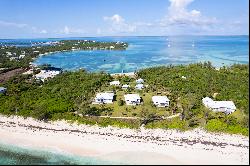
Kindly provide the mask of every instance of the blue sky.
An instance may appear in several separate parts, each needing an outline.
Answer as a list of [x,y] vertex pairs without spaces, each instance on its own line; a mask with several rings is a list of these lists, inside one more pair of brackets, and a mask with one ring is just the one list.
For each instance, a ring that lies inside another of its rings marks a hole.
[[155,35],[249,35],[249,0],[0,0],[0,38],[21,38],[66,37],[91,36],[133,36],[139,35],[148,36]]

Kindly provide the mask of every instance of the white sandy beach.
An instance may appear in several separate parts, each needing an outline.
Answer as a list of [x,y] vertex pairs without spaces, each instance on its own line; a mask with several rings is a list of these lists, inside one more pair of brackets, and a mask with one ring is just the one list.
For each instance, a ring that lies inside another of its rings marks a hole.
[[121,161],[125,161],[131,164],[217,164],[249,164],[249,138],[238,135],[220,134],[208,133],[201,129],[196,129],[191,131],[181,132],[174,130],[164,130],[158,129],[154,130],[142,128],[138,130],[126,129],[111,127],[102,128],[97,126],[71,124],[64,121],[50,122],[47,123],[38,121],[31,118],[24,119],[24,118],[15,116],[7,117],[0,114],[0,141],[5,143],[42,149],[46,149],[85,156],[94,156],[104,160]]

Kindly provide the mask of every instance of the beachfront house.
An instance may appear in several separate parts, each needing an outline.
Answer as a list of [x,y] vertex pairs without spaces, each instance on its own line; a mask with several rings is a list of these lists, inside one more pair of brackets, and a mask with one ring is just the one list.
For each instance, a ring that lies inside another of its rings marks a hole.
[[2,87],[0,87],[0,94],[2,94],[6,93],[7,89],[8,88]]
[[141,99],[139,95],[137,94],[126,94],[125,96],[124,94],[125,101],[127,105],[137,105],[141,103]]
[[114,81],[110,82],[110,85],[113,86],[119,86],[120,84],[120,82],[118,81]]
[[140,90],[141,90],[145,87],[144,86],[143,84],[137,84],[135,87],[135,89]]
[[103,93],[97,93],[96,98],[95,96],[93,104],[104,104],[113,103],[114,97],[114,93],[112,92],[105,92]]
[[152,98],[153,104],[157,107],[168,107],[170,104],[170,100],[166,97],[168,96],[153,96]]
[[234,103],[232,102],[234,101],[215,101],[212,99],[208,97],[206,97],[202,99],[203,104],[208,108],[213,111],[216,112],[223,112],[227,114],[230,114],[236,110],[236,107]]
[[137,82],[135,83],[140,84],[144,82],[144,80],[140,78],[135,81]]
[[122,84],[122,89],[128,89],[130,86],[131,85],[125,84],[123,86]]

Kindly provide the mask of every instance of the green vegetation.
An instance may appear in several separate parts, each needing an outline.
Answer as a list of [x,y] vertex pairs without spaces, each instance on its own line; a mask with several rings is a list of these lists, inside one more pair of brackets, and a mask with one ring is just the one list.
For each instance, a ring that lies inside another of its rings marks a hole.
[[[119,87],[109,86],[109,82],[115,79],[109,75],[104,73],[91,73],[81,70],[74,72],[64,72],[49,80],[42,83],[36,82],[31,75],[18,75],[4,83],[0,85],[6,87],[7,91],[6,95],[0,95],[0,113],[9,115],[12,114],[24,116],[31,116],[43,120],[51,120],[64,119],[84,124],[97,124],[101,126],[111,125],[120,127],[137,128],[144,124],[146,128],[157,128],[187,130],[198,127],[202,127],[209,131],[216,132],[227,132],[227,133],[248,135],[249,125],[249,99],[248,85],[249,73],[249,65],[234,65],[230,67],[224,67],[217,71],[209,62],[204,63],[192,64],[185,66],[182,65],[176,66],[154,67],[141,70],[137,74],[137,78],[143,78],[148,87],[140,91],[134,89],[135,82],[135,78],[129,77],[116,77],[123,84],[128,84],[132,87],[124,91]],[[207,96],[219,100],[232,100],[238,109],[233,113],[229,115],[222,113],[216,113],[209,110],[202,105],[202,98]],[[115,91],[115,100],[113,104],[97,105],[91,104],[96,92]],[[139,93],[144,104],[136,106],[126,106],[123,95],[129,93]],[[166,95],[170,100],[170,107],[166,108],[157,108],[152,104],[151,97],[154,95]],[[118,119],[98,117],[98,115],[114,117],[135,117],[128,119]],[[182,116],[167,119],[167,117],[178,113]],[[183,75],[187,78],[182,78]]]
[[[249,65],[234,65],[230,67],[224,67],[218,70],[211,66],[211,62],[204,62],[206,63],[191,64],[187,66],[179,65],[181,66],[155,67],[141,70],[138,74],[140,78],[144,78],[149,85],[148,90],[154,92],[160,91],[162,92],[166,91],[170,92],[168,96],[171,102],[170,109],[175,112],[179,112],[182,114],[181,119],[184,123],[176,124],[174,128],[187,129],[200,126],[205,127],[208,131],[212,131],[234,133],[240,133],[244,135],[248,135],[249,111]],[[230,115],[226,115],[223,113],[214,113],[203,106],[201,100],[207,96],[213,98],[216,100],[230,100],[235,103],[237,110]],[[172,121],[168,122],[165,120],[160,120],[162,121],[152,122],[146,125],[149,127],[169,128],[169,124],[173,123]],[[184,75],[186,79],[182,78]]]
[[[82,50],[124,50],[128,47],[128,43],[118,42],[120,43],[114,42],[101,42],[86,40],[63,40],[61,41],[56,42],[49,44],[51,45],[41,45],[29,47],[4,46],[0,46],[0,68],[6,68],[9,70],[22,67],[22,68],[26,68],[29,67],[29,63],[33,61],[33,58],[39,57],[39,53],[41,55],[45,55],[49,53],[60,51]],[[25,57],[21,58],[18,57],[21,55],[25,55]],[[11,55],[8,55],[7,51],[11,53]],[[10,58],[16,58],[11,60]]]

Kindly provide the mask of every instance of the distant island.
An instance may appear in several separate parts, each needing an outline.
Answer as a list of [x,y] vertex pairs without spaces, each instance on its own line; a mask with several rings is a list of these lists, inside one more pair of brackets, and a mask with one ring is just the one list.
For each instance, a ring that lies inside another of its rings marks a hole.
[[31,62],[36,58],[39,56],[47,55],[56,52],[72,51],[83,50],[124,50],[128,47],[128,43],[122,42],[105,42],[86,40],[59,40],[61,41],[45,42],[35,42],[30,46],[23,47],[19,47],[12,45],[9,43],[7,43],[0,45],[0,69],[4,70],[2,69],[10,70],[18,68],[25,68],[29,67]]

